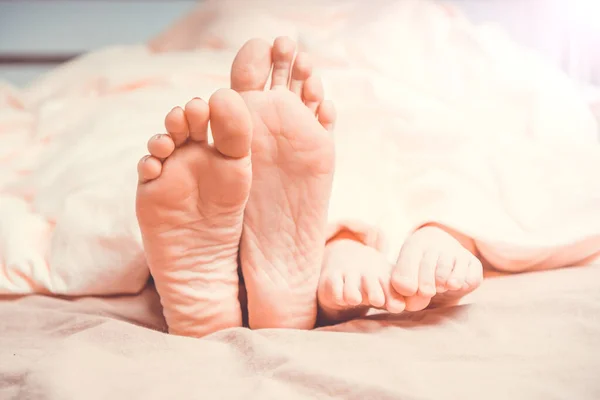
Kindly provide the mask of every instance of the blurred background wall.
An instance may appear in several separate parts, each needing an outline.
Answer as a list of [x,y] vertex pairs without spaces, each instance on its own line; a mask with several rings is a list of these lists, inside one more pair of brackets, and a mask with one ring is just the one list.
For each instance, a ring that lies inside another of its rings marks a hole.
[[[90,1],[56,1],[52,0],[40,1],[10,1],[0,0],[0,55],[7,54],[14,56],[33,54],[64,55],[77,54],[109,45],[142,43],[163,30],[171,23],[196,5],[194,0],[131,1],[102,0]],[[43,63],[26,65],[0,65],[0,79],[4,79],[18,85],[24,84],[53,65]]]
[[[141,43],[159,32],[176,19],[195,6],[196,0],[163,0],[129,1],[107,0],[54,1],[0,0],[0,55],[53,54],[76,54],[109,45]],[[600,2],[593,0],[452,0],[446,1],[460,8],[475,22],[495,22],[503,27],[514,39],[531,48],[581,82],[600,84]],[[0,64],[0,78],[21,86],[52,66],[40,61],[23,66]]]

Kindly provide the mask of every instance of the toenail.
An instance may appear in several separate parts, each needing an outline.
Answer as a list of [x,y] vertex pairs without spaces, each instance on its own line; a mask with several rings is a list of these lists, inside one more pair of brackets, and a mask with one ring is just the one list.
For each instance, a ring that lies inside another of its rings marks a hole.
[[454,287],[458,287],[459,285],[459,283],[457,279],[449,279],[447,283],[450,286]]
[[164,135],[160,134],[158,134],[154,135],[151,139],[152,140],[157,140],[162,139],[160,138]]
[[151,156],[149,155],[144,155],[146,156],[142,157],[141,162],[143,163],[147,161]]

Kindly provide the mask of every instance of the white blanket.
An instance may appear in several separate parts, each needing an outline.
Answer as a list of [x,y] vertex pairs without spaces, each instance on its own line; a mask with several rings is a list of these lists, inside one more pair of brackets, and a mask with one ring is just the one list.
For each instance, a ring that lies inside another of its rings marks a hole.
[[[401,1],[384,1],[374,10],[366,2],[348,1],[324,14],[340,11],[330,29],[309,17],[320,14],[294,15],[295,22],[284,25],[276,7],[262,13],[258,23],[228,25],[236,29],[221,30],[225,21],[244,15],[244,2],[237,1],[236,16],[213,14],[199,46],[185,45],[185,23],[152,42],[152,50],[196,47],[191,51],[157,53],[144,46],[115,47],[90,54],[60,67],[23,90],[0,86],[0,273],[0,293],[49,292],[68,295],[130,293],[141,291],[148,277],[134,210],[137,160],[145,153],[146,139],[161,131],[165,113],[195,96],[208,98],[215,89],[228,85],[229,67],[238,44],[251,36],[271,37],[281,32],[295,35],[306,49],[314,54],[329,97],[336,102],[339,118],[336,132],[338,163],[330,214],[332,227],[346,224],[364,235],[365,243],[383,249],[392,261],[408,233],[424,222],[437,221],[472,237],[483,257],[498,268],[515,271],[593,262],[600,248],[600,155],[593,116],[568,79],[495,31],[475,27],[455,12],[425,1]],[[311,23],[321,24],[318,31],[311,28]]]

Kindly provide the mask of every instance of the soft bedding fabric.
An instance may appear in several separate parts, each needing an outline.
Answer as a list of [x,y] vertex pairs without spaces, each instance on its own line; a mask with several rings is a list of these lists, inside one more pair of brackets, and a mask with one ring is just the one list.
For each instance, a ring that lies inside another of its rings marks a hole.
[[[328,40],[303,41],[306,49],[317,56],[316,66],[324,79],[326,92],[337,105],[339,120],[336,132],[337,168],[330,210],[330,234],[345,225],[394,261],[406,236],[423,223],[438,222],[473,238],[479,252],[492,266],[513,272],[594,262],[600,249],[600,150],[596,136],[597,127],[590,109],[566,77],[542,63],[498,33],[473,26],[453,10],[425,1],[380,1],[379,7],[367,10],[364,2],[347,1],[334,4],[345,6],[339,24],[320,31]],[[164,113],[196,96],[208,98],[215,89],[228,85],[229,67],[237,49],[226,42],[218,49],[197,43],[194,51],[180,52],[137,46],[111,48],[86,55],[53,71],[23,90],[0,86],[0,222],[0,293],[51,293],[67,295],[102,295],[140,292],[148,278],[134,207],[137,161],[145,152],[145,143],[150,136],[163,130]],[[271,37],[273,25],[232,25],[228,32],[246,40],[249,36]],[[242,3],[223,9],[214,23],[221,24],[245,11]],[[299,34],[311,31],[309,13],[296,24]]]
[[64,400],[75,399],[99,400],[162,399],[403,399],[436,400],[443,399],[536,400],[559,399],[595,400],[600,398],[600,383],[597,378],[600,367],[600,294],[597,283],[600,279],[600,265],[488,279],[468,305],[406,314],[398,317],[379,315],[316,331],[302,331],[233,329],[199,339],[171,336],[156,330],[164,329],[158,298],[150,287],[137,296],[69,300],[38,296],[8,299],[0,302],[0,398]]
[[[600,345],[600,266],[596,264],[600,218],[600,160],[592,114],[565,77],[541,64],[498,33],[471,25],[456,12],[425,1],[372,2],[339,0],[328,5],[322,15],[342,9],[336,23],[307,34],[311,13],[304,14],[289,33],[266,12],[261,24],[236,24],[226,31],[227,11],[203,15],[204,7],[148,46],[102,49],[63,66],[22,91],[0,84],[0,330],[0,399],[285,399],[569,399],[594,400],[600,398],[598,349]],[[340,120],[337,131],[338,169],[332,201],[330,234],[345,225],[360,234],[366,244],[383,249],[392,261],[407,233],[425,221],[438,221],[472,237],[484,257],[498,269],[517,271],[584,264],[589,266],[490,278],[459,306],[393,316],[374,315],[341,325],[310,331],[232,329],[198,339],[167,335],[159,300],[149,281],[134,213],[135,167],[149,136],[162,130],[162,119],[169,108],[228,85],[228,69],[238,43],[252,36],[268,37],[295,33],[305,48],[316,54],[329,96],[337,103]],[[244,2],[226,3],[242,16]],[[202,34],[207,25],[213,26],[207,40]],[[211,24],[193,24],[200,15]],[[55,293],[21,297],[19,293]],[[55,294],[87,296],[63,299]]]

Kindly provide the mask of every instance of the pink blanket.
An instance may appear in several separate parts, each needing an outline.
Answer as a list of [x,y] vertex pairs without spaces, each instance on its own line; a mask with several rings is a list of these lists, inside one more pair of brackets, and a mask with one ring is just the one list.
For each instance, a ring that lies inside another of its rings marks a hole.
[[[497,32],[484,27],[476,27],[451,10],[423,1],[381,2],[379,8],[369,9],[365,2],[350,0],[324,5],[308,1],[306,14],[291,13],[288,6],[264,0],[252,5],[272,4],[249,19],[243,3],[230,0],[201,6],[190,18],[206,18],[201,30],[188,19],[152,42],[152,51],[145,46],[118,47],[92,53],[64,65],[22,90],[0,87],[0,159],[3,171],[0,181],[0,293],[49,293],[83,295],[138,293],[145,285],[148,277],[134,212],[136,161],[144,154],[147,137],[161,131],[165,112],[197,95],[206,98],[217,88],[228,85],[228,70],[238,44],[251,36],[295,35],[305,48],[316,55],[329,97],[336,102],[339,114],[337,133],[338,162],[330,213],[332,227],[347,225],[364,234],[367,244],[381,248],[393,261],[407,234],[425,222],[437,221],[473,238],[483,257],[498,269],[520,271],[592,263],[600,251],[600,153],[596,135],[596,123],[588,107],[565,76],[542,63]],[[330,17],[335,23],[324,25],[308,16]],[[323,12],[307,12],[318,6]],[[223,30],[226,23],[236,29]]]

